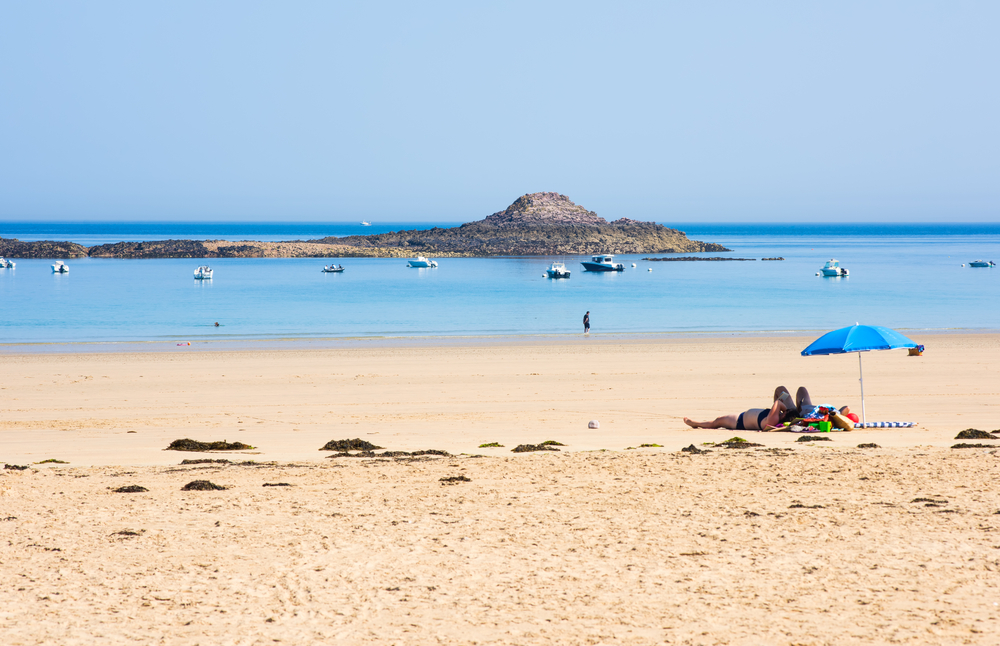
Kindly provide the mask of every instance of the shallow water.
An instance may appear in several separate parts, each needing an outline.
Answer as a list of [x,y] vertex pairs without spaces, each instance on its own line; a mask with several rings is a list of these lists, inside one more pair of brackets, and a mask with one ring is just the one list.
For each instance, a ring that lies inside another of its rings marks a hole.
[[[52,275],[49,260],[18,260],[16,270],[0,270],[0,340],[4,343],[242,339],[384,336],[567,334],[581,332],[583,312],[591,310],[592,334],[707,331],[827,330],[859,322],[903,329],[1000,328],[1000,268],[978,269],[960,266],[978,258],[1000,260],[1000,226],[961,227],[840,227],[836,236],[826,227],[763,225],[677,225],[695,239],[718,242],[733,249],[732,253],[699,255],[757,258],[751,262],[646,262],[636,254],[616,257],[628,267],[624,273],[584,273],[578,262],[586,257],[441,259],[438,269],[409,269],[403,259],[332,259],[348,267],[343,274],[321,274],[325,259],[211,259],[216,276],[209,282],[192,279],[199,259],[114,260],[89,258],[69,261],[68,275]],[[848,278],[820,278],[814,275],[831,256],[851,271]],[[542,277],[552,259],[564,260],[574,274],[566,281]],[[761,257],[785,257],[784,261],[761,262]]]

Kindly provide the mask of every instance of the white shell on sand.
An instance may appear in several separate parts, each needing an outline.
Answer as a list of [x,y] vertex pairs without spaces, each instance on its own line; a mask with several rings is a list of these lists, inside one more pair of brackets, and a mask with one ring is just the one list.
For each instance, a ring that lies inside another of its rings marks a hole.
[[587,426],[591,429],[595,429],[600,428],[600,424],[598,420],[591,420]]

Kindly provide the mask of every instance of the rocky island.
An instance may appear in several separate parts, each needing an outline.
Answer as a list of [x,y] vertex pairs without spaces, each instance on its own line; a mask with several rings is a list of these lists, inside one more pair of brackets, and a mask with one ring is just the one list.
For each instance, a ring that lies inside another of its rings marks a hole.
[[659,224],[623,218],[610,222],[558,193],[544,192],[523,195],[506,209],[479,220],[455,227],[400,231],[373,235],[323,238],[318,240],[281,242],[172,240],[107,244],[87,248],[72,243],[26,242],[0,238],[0,255],[18,258],[68,258],[84,256],[108,258],[205,258],[228,257],[410,257],[418,255],[442,257],[478,257],[524,255],[572,255],[606,253],[682,253],[731,251],[720,245],[691,240],[682,232]]

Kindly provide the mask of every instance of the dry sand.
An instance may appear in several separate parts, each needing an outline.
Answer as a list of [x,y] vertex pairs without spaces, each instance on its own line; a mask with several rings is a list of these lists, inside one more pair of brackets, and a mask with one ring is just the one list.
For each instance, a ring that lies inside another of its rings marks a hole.
[[[996,449],[950,449],[957,430],[999,428],[1000,336],[929,335],[924,357],[906,357],[904,351],[869,353],[864,358],[868,419],[918,421],[918,428],[831,434],[832,442],[797,443],[793,434],[741,432],[767,449],[718,449],[702,456],[677,452],[684,445],[727,439],[733,431],[691,431],[680,417],[708,417],[768,403],[773,386],[807,384],[817,399],[859,408],[856,357],[798,357],[809,338],[753,337],[638,340],[590,339],[424,344],[304,351],[177,352],[154,354],[0,355],[0,462],[24,465],[53,457],[70,463],[0,471],[0,633],[5,644],[140,643],[187,644],[338,643],[688,643],[693,644],[1000,643],[1000,507]],[[439,449],[462,455],[399,460],[329,459],[317,449],[328,440],[355,436],[394,450]],[[243,441],[259,448],[234,455],[163,452],[171,439]],[[551,439],[567,444],[559,453],[511,454],[513,445]],[[185,457],[253,460],[259,464],[178,466]],[[182,492],[183,484],[208,478],[227,490]],[[119,494],[112,487],[143,485],[147,493]],[[439,479],[459,474],[471,481],[445,485]],[[862,442],[877,442],[881,449],[856,449]],[[506,448],[476,448],[494,440]],[[665,447],[625,450],[643,443]]]

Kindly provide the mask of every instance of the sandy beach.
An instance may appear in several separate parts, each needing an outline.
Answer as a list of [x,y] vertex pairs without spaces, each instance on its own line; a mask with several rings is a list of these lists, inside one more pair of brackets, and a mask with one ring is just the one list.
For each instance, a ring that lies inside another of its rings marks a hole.
[[[997,452],[994,448],[951,449],[958,430],[1000,428],[1000,334],[910,334],[928,350],[921,358],[898,351],[866,353],[864,361],[866,415],[870,421],[915,421],[913,429],[878,429],[830,434],[830,441],[799,443],[795,434],[739,432],[763,447],[684,454],[680,448],[728,439],[734,431],[688,429],[682,417],[707,418],[769,404],[775,385],[808,386],[816,400],[860,409],[857,356],[800,357],[813,336],[453,340],[410,344],[360,343],[345,348],[207,350],[197,345],[158,353],[0,354],[0,462],[29,468],[0,470],[0,557],[7,598],[0,609],[0,632],[10,644],[74,643],[257,644],[269,643],[696,644],[995,643],[1000,630],[1000,507]],[[393,459],[328,458],[323,443],[357,437],[392,450],[443,450],[452,455]],[[256,448],[227,454],[163,451],[176,438],[240,441]],[[559,452],[513,454],[511,447],[548,440],[562,442]],[[199,478],[228,488],[215,491],[180,491]],[[233,464],[179,464],[198,458],[231,460]],[[146,493],[114,493],[128,484],[145,487]]]

